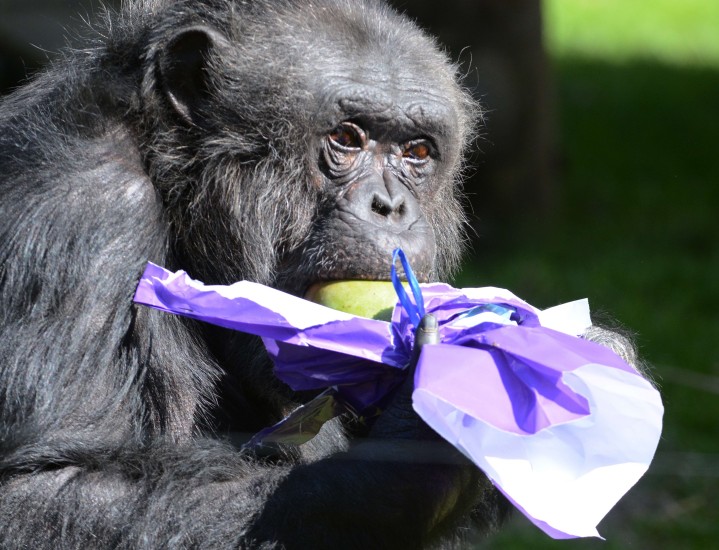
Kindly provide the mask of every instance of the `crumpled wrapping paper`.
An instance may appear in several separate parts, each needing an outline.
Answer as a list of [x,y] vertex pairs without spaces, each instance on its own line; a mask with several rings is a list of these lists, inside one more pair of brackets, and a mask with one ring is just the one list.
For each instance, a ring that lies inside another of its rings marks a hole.
[[[540,311],[503,289],[489,287],[456,289],[444,284],[418,285],[423,312],[437,317],[441,343],[422,347],[414,374],[413,408],[430,427],[474,462],[524,515],[553,538],[599,536],[595,526],[648,469],[661,435],[663,408],[658,391],[641,374],[608,349],[578,337],[591,325],[586,299]],[[295,390],[331,389],[340,401],[361,414],[374,415],[406,376],[412,352],[417,313],[411,301],[401,296],[389,323],[340,312],[246,280],[227,286],[206,286],[181,271],[174,273],[149,263],[139,283],[134,300],[140,304],[262,337],[275,366],[275,375]],[[326,400],[327,392],[306,410],[337,410]],[[262,432],[288,429],[288,420]]]

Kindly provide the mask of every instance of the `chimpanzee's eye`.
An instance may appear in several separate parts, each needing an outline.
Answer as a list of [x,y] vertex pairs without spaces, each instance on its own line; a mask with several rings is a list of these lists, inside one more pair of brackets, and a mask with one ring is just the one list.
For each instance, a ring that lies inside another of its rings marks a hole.
[[343,122],[334,129],[329,135],[330,140],[335,144],[343,148],[348,148],[355,149],[362,148],[366,142],[366,136],[363,130],[355,124],[348,122]]
[[415,161],[424,161],[429,159],[431,152],[430,144],[425,140],[417,140],[409,143],[405,146],[402,157]]

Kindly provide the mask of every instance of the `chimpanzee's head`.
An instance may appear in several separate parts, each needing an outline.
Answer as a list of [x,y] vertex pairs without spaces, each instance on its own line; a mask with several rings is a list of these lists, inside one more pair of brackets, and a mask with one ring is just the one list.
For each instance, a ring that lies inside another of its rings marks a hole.
[[246,277],[300,294],[314,281],[332,279],[388,279],[392,249],[403,248],[421,280],[443,278],[457,263],[463,240],[463,217],[458,197],[458,173],[475,112],[473,103],[457,82],[456,69],[421,30],[382,6],[355,8],[350,1],[325,1],[310,12],[299,2],[277,2],[272,9],[252,10],[220,20],[194,16],[167,24],[151,38],[155,45],[147,61],[143,104],[154,124],[147,130],[148,160],[176,228],[178,264],[206,282],[228,282]]

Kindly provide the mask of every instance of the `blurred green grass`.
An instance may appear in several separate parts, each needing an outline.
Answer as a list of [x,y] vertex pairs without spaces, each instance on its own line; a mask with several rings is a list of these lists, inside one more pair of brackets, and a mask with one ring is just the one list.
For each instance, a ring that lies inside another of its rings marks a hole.
[[561,163],[556,210],[548,221],[528,213],[506,217],[513,230],[500,241],[479,249],[456,282],[463,286],[495,285],[508,288],[539,308],[587,296],[594,312],[607,312],[633,331],[642,355],[652,365],[666,406],[664,435],[651,470],[599,526],[607,541],[552,541],[520,517],[502,534],[480,545],[487,548],[715,548],[719,543],[719,307],[719,121],[719,2],[714,0],[544,0],[546,42],[554,68]]
[[665,63],[717,66],[719,62],[719,46],[717,38],[717,25],[719,21],[719,3],[714,0],[543,0],[543,11],[548,32],[546,36],[550,53],[559,57],[571,55],[601,59],[612,62],[619,62],[631,59],[658,59]]

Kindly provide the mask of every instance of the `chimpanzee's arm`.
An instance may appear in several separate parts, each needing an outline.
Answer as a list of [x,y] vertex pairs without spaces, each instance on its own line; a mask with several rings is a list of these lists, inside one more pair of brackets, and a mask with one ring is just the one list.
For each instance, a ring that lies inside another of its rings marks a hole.
[[237,453],[214,442],[195,443],[179,447],[156,445],[142,449],[116,451],[103,462],[96,456],[75,456],[67,466],[46,464],[39,471],[5,475],[0,498],[0,517],[3,521],[0,544],[4,548],[141,548],[190,547],[205,548],[258,547],[276,542],[287,548],[382,548],[417,547],[451,515],[461,486],[476,481],[470,469],[455,464],[437,465],[387,461],[386,455],[356,457],[350,452],[305,465],[265,465],[244,459]]

